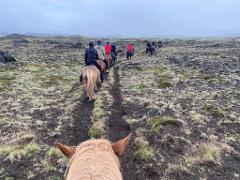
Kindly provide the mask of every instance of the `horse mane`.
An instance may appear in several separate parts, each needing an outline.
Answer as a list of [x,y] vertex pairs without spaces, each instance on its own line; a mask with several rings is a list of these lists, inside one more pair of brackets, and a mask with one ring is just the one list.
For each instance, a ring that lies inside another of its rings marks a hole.
[[[99,139],[97,140],[89,140],[82,143],[78,146],[75,153],[71,158],[67,169],[65,173],[66,175],[67,173],[67,179],[69,179],[75,177],[80,177],[89,180],[94,177],[106,177],[106,179],[121,180],[122,180],[122,176],[120,170],[120,163],[118,158],[115,154],[109,141],[105,139]],[[95,160],[96,156],[98,159],[98,161]]]

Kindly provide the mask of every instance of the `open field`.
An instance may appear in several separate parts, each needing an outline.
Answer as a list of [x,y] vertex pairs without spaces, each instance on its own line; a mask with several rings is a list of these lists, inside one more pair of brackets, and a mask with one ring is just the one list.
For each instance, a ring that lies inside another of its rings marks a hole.
[[[163,47],[152,57],[146,56],[144,52],[145,44],[142,40],[135,40],[136,54],[132,61],[126,61],[124,56],[119,58],[119,63],[111,69],[106,81],[98,92],[97,100],[90,104],[86,99],[83,86],[79,84],[79,78],[81,67],[83,63],[83,53],[88,39],[77,37],[9,37],[0,39],[0,50],[7,51],[17,59],[18,63],[4,65],[0,65],[0,179],[9,180],[43,179],[55,180],[62,179],[68,163],[67,159],[52,144],[57,140],[69,145],[75,145],[89,138],[105,137],[113,141],[123,138],[131,131],[134,135],[131,142],[121,160],[123,176],[125,180],[191,179],[204,179],[215,180],[240,178],[240,39],[214,39],[176,40],[163,40]],[[119,47],[124,50],[128,40],[116,40]],[[78,48],[73,46],[80,41],[84,47]]]

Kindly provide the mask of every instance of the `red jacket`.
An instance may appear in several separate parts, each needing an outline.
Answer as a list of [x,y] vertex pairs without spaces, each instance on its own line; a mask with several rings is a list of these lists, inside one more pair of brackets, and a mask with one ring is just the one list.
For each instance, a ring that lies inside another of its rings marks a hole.
[[129,44],[127,48],[129,52],[130,51],[133,51],[134,50],[134,46],[130,44]]
[[111,54],[112,46],[110,44],[106,44],[108,45],[105,45],[105,54]]

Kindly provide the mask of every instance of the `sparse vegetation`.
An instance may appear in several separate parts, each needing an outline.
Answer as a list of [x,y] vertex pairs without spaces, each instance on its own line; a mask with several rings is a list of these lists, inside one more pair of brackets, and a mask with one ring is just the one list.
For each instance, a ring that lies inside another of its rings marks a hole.
[[[0,48],[16,57],[17,61],[14,65],[5,65],[0,63],[0,117],[1,121],[0,138],[0,179],[63,179],[68,161],[57,148],[52,147],[55,140],[71,145],[77,145],[81,138],[89,136],[93,138],[106,137],[117,139],[131,131],[134,137],[122,158],[122,171],[128,179],[182,179],[218,179],[220,174],[229,179],[238,178],[239,140],[239,86],[238,51],[232,47],[240,48],[240,39],[205,40],[165,40],[164,47],[158,50],[155,56],[145,56],[143,52],[146,44],[140,39],[136,40],[136,53],[133,61],[126,61],[120,57],[116,68],[111,69],[106,81],[98,91],[96,101],[89,104],[85,98],[84,88],[79,82],[79,77],[83,63],[83,57],[84,49],[57,47],[55,43],[71,43],[79,38],[85,46],[88,39],[80,37],[27,37],[27,47],[23,43],[13,47],[17,42],[10,38],[0,38]],[[115,127],[120,127],[120,131],[112,132],[109,121],[112,116]],[[129,40],[116,40],[118,47],[122,49]],[[221,48],[211,46],[216,44],[221,44]],[[128,125],[119,122],[124,120]]]
[[147,90],[148,86],[145,84],[139,84],[137,87],[137,89],[141,91],[141,92],[145,92]]
[[1,147],[0,151],[2,155],[3,155],[12,162],[16,160],[20,160],[20,159],[25,157],[28,158],[34,157],[39,150],[39,146],[35,143],[28,143],[30,144],[22,145],[10,145],[3,147]]
[[136,145],[137,146],[136,155],[139,159],[146,161],[149,161],[153,159],[154,157],[154,155],[153,150],[151,150],[147,142],[148,141],[143,140],[145,139],[140,138],[136,138],[134,142]]
[[217,117],[224,117],[224,112],[220,107],[211,105],[206,105],[204,108],[205,111],[210,114]]
[[58,149],[54,147],[52,147],[48,149],[47,154],[49,158],[53,157],[58,158],[64,157],[63,156],[62,152]]
[[175,117],[165,116],[155,116],[155,117],[148,120],[148,123],[151,127],[152,131],[157,132],[159,132],[161,127],[164,125],[169,124],[178,125],[182,125],[183,123],[183,122]]
[[188,155],[185,159],[186,164],[188,167],[192,167],[194,165],[198,164],[207,165],[212,164],[219,165],[221,164],[220,149],[215,145],[211,143],[201,143],[197,148],[194,154],[195,155],[189,156]]
[[102,137],[105,133],[104,126],[105,122],[103,121],[96,121],[98,122],[94,122],[89,131],[89,133],[90,137],[95,138],[101,138],[101,135]]

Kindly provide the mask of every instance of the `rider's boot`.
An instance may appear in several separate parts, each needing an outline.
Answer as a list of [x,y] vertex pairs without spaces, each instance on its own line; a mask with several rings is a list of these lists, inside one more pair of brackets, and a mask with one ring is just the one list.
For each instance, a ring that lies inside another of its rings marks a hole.
[[83,80],[82,75],[80,75],[80,84]]
[[104,79],[103,73],[100,74],[101,83],[103,83]]

